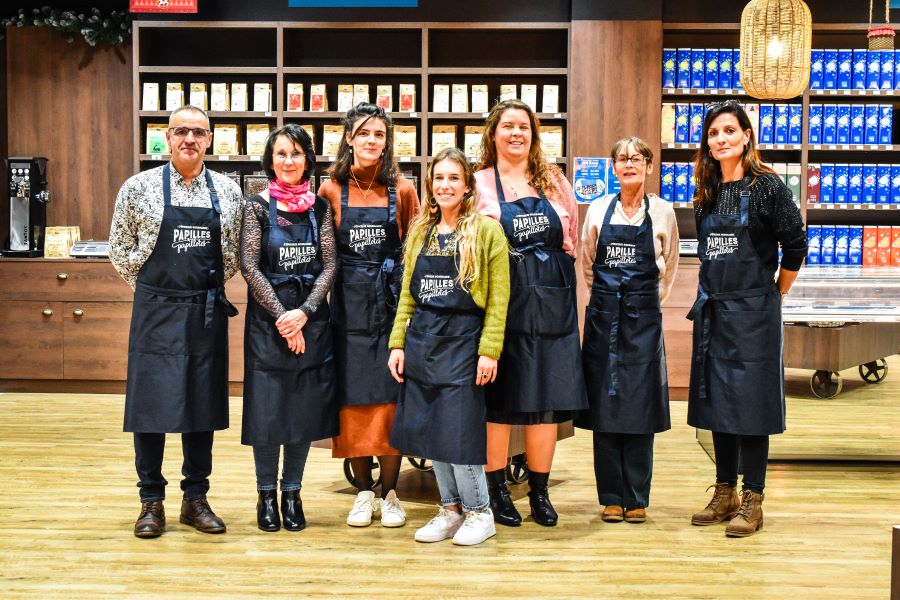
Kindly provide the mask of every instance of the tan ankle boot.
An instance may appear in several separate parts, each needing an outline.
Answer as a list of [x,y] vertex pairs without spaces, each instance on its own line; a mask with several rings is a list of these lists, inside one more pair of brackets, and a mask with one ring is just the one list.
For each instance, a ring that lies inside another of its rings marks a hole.
[[731,518],[736,514],[741,505],[736,488],[725,483],[721,483],[708,487],[707,492],[711,488],[715,488],[713,496],[706,508],[692,516],[692,524],[702,526],[715,524]]
[[747,489],[741,491],[742,499],[740,507],[737,514],[731,521],[726,529],[726,535],[730,537],[744,537],[752,535],[758,530],[763,529],[763,519],[762,502],[765,496]]

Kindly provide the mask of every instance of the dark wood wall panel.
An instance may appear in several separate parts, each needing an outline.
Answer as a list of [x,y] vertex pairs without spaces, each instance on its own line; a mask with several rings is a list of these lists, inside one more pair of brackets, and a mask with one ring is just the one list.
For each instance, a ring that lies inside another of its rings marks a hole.
[[48,170],[51,200],[48,210],[48,225],[80,225],[83,238],[107,239],[116,192],[125,179],[132,174],[132,79],[130,46],[117,53],[109,48],[92,48],[80,39],[69,45],[56,31],[27,27],[7,29],[7,64],[8,154],[24,156],[40,155],[49,158]]
[[[653,150],[655,167],[659,166],[660,132],[662,22],[657,20],[630,21],[611,21],[584,20],[571,22],[571,39],[569,131],[570,156],[607,156],[612,144],[622,137],[634,135],[643,138]],[[659,186],[658,169],[648,180],[648,191],[658,192]]]

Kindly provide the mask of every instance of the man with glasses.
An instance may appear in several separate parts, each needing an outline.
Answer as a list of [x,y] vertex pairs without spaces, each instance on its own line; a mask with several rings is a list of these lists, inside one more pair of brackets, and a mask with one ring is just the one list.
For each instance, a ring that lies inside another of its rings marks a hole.
[[166,433],[181,433],[183,458],[181,487],[184,493],[179,521],[206,533],[224,533],[226,524],[214,514],[206,500],[212,466],[213,431],[228,428],[227,318],[238,313],[224,295],[224,283],[237,271],[242,202],[240,188],[228,178],[204,167],[204,155],[212,140],[208,116],[202,109],[187,105],[172,112],[166,137],[171,155],[170,162],[128,178],[118,193],[110,233],[110,258],[117,271],[135,291],[130,334],[124,429],[134,435],[135,460],[142,507],[133,534],[145,538],[159,537],[165,530],[166,523],[163,503],[167,481],[161,473]]

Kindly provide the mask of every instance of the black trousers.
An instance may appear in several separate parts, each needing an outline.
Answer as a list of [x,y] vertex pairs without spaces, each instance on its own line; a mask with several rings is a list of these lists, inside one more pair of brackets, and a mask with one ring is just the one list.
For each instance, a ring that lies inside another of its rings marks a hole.
[[622,506],[626,509],[645,508],[649,505],[653,460],[653,450],[654,434],[627,434],[598,432],[593,432],[594,466],[598,496],[600,504]]
[[[183,458],[181,487],[185,499],[205,498],[209,488],[209,476],[212,470],[212,451],[214,432],[181,433]],[[142,501],[161,500],[165,499],[165,487],[168,483],[161,473],[163,461],[166,433],[134,433],[135,464],[139,482],[140,497]]]
[[726,483],[733,487],[737,485],[739,461],[743,462],[743,488],[762,494],[765,486],[769,444],[769,436],[752,436],[713,432],[713,436],[716,464],[716,483]]

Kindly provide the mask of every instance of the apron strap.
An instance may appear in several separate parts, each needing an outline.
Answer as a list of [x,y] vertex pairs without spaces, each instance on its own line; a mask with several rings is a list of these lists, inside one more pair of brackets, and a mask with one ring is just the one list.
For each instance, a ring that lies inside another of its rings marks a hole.
[[[319,240],[319,232],[317,220],[315,215],[314,206],[312,206],[306,211],[312,228],[314,243],[318,252]],[[278,227],[277,222],[277,200],[270,196],[268,209],[269,215],[269,223],[272,228]]]
[[[163,168],[163,194],[164,206],[171,206],[171,163],[166,163]],[[211,205],[219,215],[221,213],[221,207],[217,193],[209,169],[205,169],[205,177],[210,196]]]
[[[393,184],[387,185],[388,193],[388,222],[396,222],[396,215],[397,199],[396,188]],[[341,194],[340,199],[342,210],[349,207],[349,181],[341,185]]]

